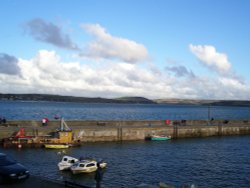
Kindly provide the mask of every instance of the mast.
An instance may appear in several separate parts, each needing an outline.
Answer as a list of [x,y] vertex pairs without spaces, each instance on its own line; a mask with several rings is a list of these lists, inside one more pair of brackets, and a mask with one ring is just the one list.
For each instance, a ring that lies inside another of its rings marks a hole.
[[64,120],[63,116],[61,119],[60,131],[71,131],[71,130],[68,126]]
[[209,104],[208,107],[208,121],[210,121],[211,117],[211,111],[210,107],[211,109],[211,104]]

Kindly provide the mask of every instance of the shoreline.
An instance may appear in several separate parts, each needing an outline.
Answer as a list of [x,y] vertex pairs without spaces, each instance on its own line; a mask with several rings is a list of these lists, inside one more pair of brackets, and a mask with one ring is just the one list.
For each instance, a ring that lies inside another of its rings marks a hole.
[[183,105],[214,106],[218,106],[241,107],[250,107],[250,100],[231,100],[209,99],[189,99],[173,98],[153,99],[149,99],[142,96],[127,96],[115,98],[90,97],[65,96],[61,95],[47,94],[17,94],[9,93],[5,94],[0,92],[0,101],[6,101],[8,102],[13,101],[44,102],[66,102],[79,103],[88,104],[92,103],[101,104],[158,104],[179,105]]

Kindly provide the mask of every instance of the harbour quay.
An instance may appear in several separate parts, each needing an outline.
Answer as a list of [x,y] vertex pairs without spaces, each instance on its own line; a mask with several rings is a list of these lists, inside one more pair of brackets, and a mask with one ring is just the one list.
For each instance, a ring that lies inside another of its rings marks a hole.
[[[112,121],[93,121],[81,120],[67,121],[67,125],[72,129],[73,136],[81,143],[87,142],[110,141],[127,141],[144,140],[147,136],[154,135],[162,135],[171,136],[172,139],[190,138],[203,137],[218,136],[241,135],[250,135],[250,120],[245,119],[243,120],[214,120],[210,121],[202,120],[158,120],[150,121],[148,120],[144,121],[140,120],[134,121],[127,121],[123,120],[119,121],[116,120]],[[57,131],[60,126],[60,121],[57,120],[49,122],[47,126],[42,126],[41,121],[30,120],[9,121],[5,124],[0,124],[0,139],[2,140],[9,137],[22,128],[24,128],[27,136],[50,136],[53,132]]]

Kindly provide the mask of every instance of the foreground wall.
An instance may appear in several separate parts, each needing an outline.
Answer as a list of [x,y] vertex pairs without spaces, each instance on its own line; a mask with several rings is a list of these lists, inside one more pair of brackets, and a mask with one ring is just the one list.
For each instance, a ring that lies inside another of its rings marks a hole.
[[[67,121],[68,126],[73,130],[75,138],[80,140],[83,142],[110,141],[115,141],[144,140],[148,136],[153,134],[162,135],[169,135],[173,138],[185,138],[202,137],[217,136],[240,135],[250,135],[250,121],[246,120],[232,120],[227,122],[223,121],[216,121],[212,122],[202,121],[182,121],[172,122],[169,124],[164,121]],[[49,125],[45,127],[41,127],[41,122],[37,121],[10,121],[6,125],[0,124],[0,139],[5,138],[10,136],[21,128],[25,128],[27,135],[49,135],[57,130],[60,126],[60,121],[55,121],[49,122]]]

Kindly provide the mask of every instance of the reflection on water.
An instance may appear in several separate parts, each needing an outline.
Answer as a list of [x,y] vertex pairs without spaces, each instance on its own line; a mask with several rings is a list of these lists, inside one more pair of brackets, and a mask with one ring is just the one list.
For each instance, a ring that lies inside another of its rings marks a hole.
[[[217,137],[201,139],[191,139],[173,140],[160,142],[144,141],[133,142],[87,143],[80,147],[74,147],[66,150],[67,154],[75,157],[86,156],[104,159],[108,164],[104,174],[102,185],[107,188],[128,187],[134,187],[142,183],[157,185],[160,181],[177,186],[182,183],[190,184],[195,183],[200,188],[230,187],[234,188],[241,187],[248,187],[250,182],[250,162],[249,158],[250,154],[250,136],[243,136],[241,137]],[[93,187],[95,185],[94,174],[85,174],[73,175],[69,172],[60,172],[57,167],[57,163],[61,160],[62,155],[57,155],[58,151],[42,149],[5,149],[3,152],[10,154],[27,166],[32,174],[44,176],[49,178],[58,179],[70,180]]]

